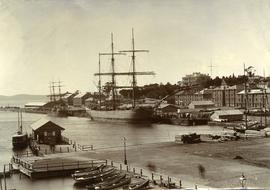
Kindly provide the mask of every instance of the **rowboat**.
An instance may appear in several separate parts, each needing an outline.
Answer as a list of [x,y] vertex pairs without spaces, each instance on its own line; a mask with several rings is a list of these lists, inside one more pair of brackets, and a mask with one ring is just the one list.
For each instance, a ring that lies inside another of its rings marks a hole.
[[76,184],[83,184],[93,182],[99,182],[103,179],[102,178],[113,175],[115,173],[116,169],[115,168],[111,168],[105,171],[101,172],[100,172],[94,175],[90,175],[79,177],[74,178]]
[[138,190],[143,189],[149,186],[149,180],[145,180],[145,179],[141,181],[133,184],[130,184],[128,188],[130,190]]
[[79,177],[88,176],[92,174],[97,174],[98,172],[102,172],[103,168],[104,170],[106,166],[104,165],[101,165],[97,166],[81,170],[75,171],[74,175],[73,173],[72,176],[74,178]]
[[99,186],[95,187],[95,190],[109,190],[117,188],[130,184],[131,180],[131,177],[126,177],[122,179],[121,180],[115,183],[109,184],[111,185]]
[[104,179],[103,180],[103,181],[99,183],[94,185],[89,185],[85,187],[88,189],[95,189],[103,187],[113,185],[111,184],[117,183],[121,180],[126,177],[126,174],[124,173],[117,173],[117,174]]

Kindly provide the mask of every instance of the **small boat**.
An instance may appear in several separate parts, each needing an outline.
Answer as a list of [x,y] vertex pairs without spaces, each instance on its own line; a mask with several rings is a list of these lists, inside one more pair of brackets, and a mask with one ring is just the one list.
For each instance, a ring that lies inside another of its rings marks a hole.
[[76,184],[83,184],[91,182],[100,182],[102,179],[103,178],[114,174],[116,170],[115,168],[110,168],[109,170],[97,173],[96,175],[85,176],[79,177],[74,178]]
[[145,179],[141,181],[133,184],[130,184],[128,188],[130,190],[138,190],[147,188],[149,186],[149,182],[151,181]]
[[17,133],[12,136],[12,144],[14,149],[22,149],[27,147],[28,145],[28,136],[26,132],[23,132],[22,127],[22,113],[19,109],[18,114],[18,129]]
[[75,172],[75,173],[71,175],[73,178],[87,176],[87,175],[96,174],[99,172],[103,172],[101,171],[107,166],[103,165],[98,165],[100,166],[96,166],[80,170],[76,171]]
[[117,182],[106,186],[101,186],[95,187],[95,190],[108,190],[117,188],[130,184],[131,180],[131,177],[126,177]]
[[112,176],[106,177],[108,178],[103,178],[101,183],[100,181],[100,183],[86,186],[87,189],[96,189],[97,187],[101,188],[99,187],[109,186],[115,183],[117,183],[121,180],[126,177],[126,174],[124,173],[118,173]]

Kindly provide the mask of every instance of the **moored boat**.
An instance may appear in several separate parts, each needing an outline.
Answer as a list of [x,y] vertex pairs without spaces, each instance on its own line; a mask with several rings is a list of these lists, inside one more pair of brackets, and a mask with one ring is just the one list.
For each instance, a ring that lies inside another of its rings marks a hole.
[[14,149],[19,149],[26,148],[28,145],[28,134],[25,132],[23,132],[22,125],[22,113],[19,109],[18,114],[18,129],[17,133],[12,136],[12,144]]
[[97,174],[97,173],[102,171],[105,167],[105,165],[99,165],[101,166],[96,166],[89,168],[81,170],[75,171],[75,173],[71,175],[73,178],[79,177],[86,176],[93,174]]
[[[136,100],[137,95],[136,94],[138,88],[136,78],[137,75],[154,75],[154,72],[137,72],[135,65],[135,53],[142,52],[148,52],[148,50],[141,50],[135,49],[134,40],[134,34],[132,29],[132,50],[127,50],[119,51],[118,53],[114,52],[113,34],[111,34],[111,53],[99,53],[99,72],[94,75],[99,77],[98,88],[99,86],[99,91],[98,106],[93,109],[88,109],[86,110],[91,119],[97,121],[123,122],[134,123],[150,123],[153,113],[153,108],[148,107],[144,107],[138,104]],[[124,55],[129,52],[132,56],[132,71],[128,72],[115,72],[115,55]],[[126,101],[126,103],[120,102],[120,98],[116,98],[118,93],[117,89],[132,89],[132,100],[131,98]],[[111,72],[101,72],[101,68],[100,59],[101,56],[107,56],[107,55],[111,56]],[[116,80],[115,76],[125,76],[132,77],[132,81],[130,86],[116,86]],[[112,76],[112,81],[106,83],[109,88],[109,94],[107,91],[105,96],[102,91],[101,80],[101,76]],[[128,110],[125,106],[133,104]],[[106,97],[104,101],[102,100],[102,96]]]
[[86,184],[92,182],[100,182],[101,179],[108,176],[113,175],[116,170],[115,168],[111,168],[105,171],[99,172],[95,174],[88,175],[80,177],[76,177],[74,178],[75,182],[75,184]]
[[95,190],[108,190],[117,188],[130,184],[131,180],[131,177],[128,176],[115,183],[108,185],[103,186],[99,186],[95,187]]
[[103,181],[99,183],[94,185],[90,185],[86,186],[88,190],[89,189],[95,189],[103,187],[113,185],[111,184],[117,183],[121,180],[126,177],[126,174],[124,173],[116,173],[116,174],[107,178],[105,178],[102,180]]
[[148,187],[149,186],[149,182],[151,181],[144,179],[136,183],[130,184],[128,188],[130,190],[135,190],[144,189]]

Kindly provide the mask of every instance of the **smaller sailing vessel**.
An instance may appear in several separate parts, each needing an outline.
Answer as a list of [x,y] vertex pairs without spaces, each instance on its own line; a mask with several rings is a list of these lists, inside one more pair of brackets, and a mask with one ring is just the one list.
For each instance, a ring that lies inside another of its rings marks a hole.
[[18,129],[17,133],[12,136],[12,140],[13,148],[16,149],[26,148],[28,144],[28,136],[26,132],[23,132],[22,125],[22,113],[19,109],[18,114]]

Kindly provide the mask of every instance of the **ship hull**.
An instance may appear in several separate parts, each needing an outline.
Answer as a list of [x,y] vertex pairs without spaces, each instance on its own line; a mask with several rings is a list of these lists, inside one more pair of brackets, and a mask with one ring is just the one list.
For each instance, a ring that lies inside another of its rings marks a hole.
[[87,112],[93,121],[100,121],[119,122],[138,123],[150,123],[151,121],[153,112],[152,109],[146,108],[135,108],[137,109],[127,110],[87,110]]

